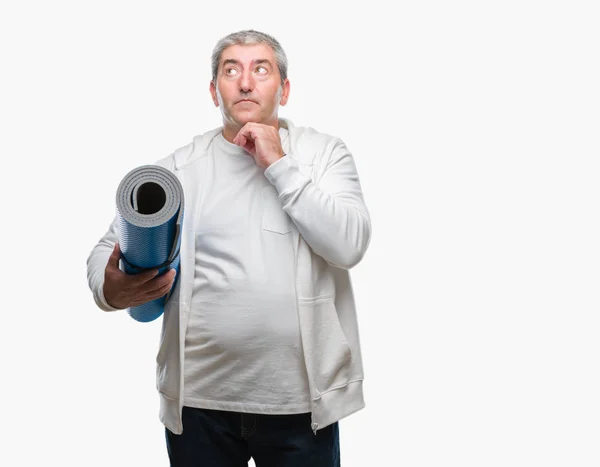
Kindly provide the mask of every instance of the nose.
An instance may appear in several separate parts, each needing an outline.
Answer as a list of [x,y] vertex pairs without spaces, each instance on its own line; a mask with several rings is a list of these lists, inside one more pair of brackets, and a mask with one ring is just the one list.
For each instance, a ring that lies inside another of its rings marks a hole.
[[239,85],[240,87],[240,91],[243,93],[247,93],[252,91],[254,87],[254,79],[252,73],[252,71],[247,70],[243,72],[242,73],[240,79]]

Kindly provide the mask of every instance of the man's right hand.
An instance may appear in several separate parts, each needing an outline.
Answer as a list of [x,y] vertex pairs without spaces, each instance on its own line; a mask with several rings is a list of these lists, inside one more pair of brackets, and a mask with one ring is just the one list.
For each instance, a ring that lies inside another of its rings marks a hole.
[[176,271],[172,269],[159,277],[155,277],[158,273],[158,269],[154,269],[133,275],[127,274],[120,270],[119,266],[120,252],[120,248],[118,243],[116,243],[105,269],[104,282],[104,296],[109,305],[115,308],[122,309],[138,306],[163,296],[170,290],[173,285]]

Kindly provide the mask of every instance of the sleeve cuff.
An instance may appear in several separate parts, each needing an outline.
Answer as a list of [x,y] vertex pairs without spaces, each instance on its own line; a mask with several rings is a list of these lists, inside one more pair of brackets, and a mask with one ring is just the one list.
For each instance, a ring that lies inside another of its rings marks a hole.
[[121,309],[117,308],[116,308],[112,306],[107,302],[103,292],[103,285],[99,288],[98,295],[98,305],[103,305],[99,307],[101,308],[105,311],[117,311]]

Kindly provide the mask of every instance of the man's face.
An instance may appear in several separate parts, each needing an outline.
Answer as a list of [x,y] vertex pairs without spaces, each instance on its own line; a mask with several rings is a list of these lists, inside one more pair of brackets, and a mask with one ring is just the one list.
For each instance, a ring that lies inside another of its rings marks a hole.
[[265,44],[256,44],[252,45],[234,45],[225,49],[222,54],[216,78],[216,87],[211,81],[210,88],[211,95],[215,106],[220,106],[225,126],[240,128],[247,122],[270,124],[277,122],[277,114],[279,105],[286,105],[289,93],[289,79],[282,86],[279,72],[275,59],[275,55],[271,47]]

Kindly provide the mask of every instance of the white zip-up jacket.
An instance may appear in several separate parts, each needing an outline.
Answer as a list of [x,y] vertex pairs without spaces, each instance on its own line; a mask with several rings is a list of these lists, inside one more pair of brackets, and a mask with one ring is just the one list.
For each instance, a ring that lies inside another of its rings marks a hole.
[[[340,138],[321,133],[310,127],[295,127],[289,119],[279,118],[279,125],[289,131],[281,146],[287,155],[266,169],[264,174],[277,191],[283,209],[276,207],[264,214],[269,227],[292,235],[295,257],[295,277],[297,312],[303,354],[309,382],[311,406],[311,428],[315,432],[365,407],[363,392],[364,375],[356,310],[349,270],[362,260],[370,242],[371,228],[370,214],[365,204],[353,156]],[[160,399],[159,419],[173,434],[183,433],[182,412],[184,396],[183,378],[184,344],[191,304],[195,265],[195,220],[200,214],[202,193],[196,193],[205,186],[207,151],[213,138],[223,131],[223,126],[196,136],[192,142],[155,163],[175,173],[182,185],[185,201],[180,256],[180,275],[176,293],[166,302],[157,359],[157,387]],[[93,249],[87,260],[88,282],[96,303],[103,311],[117,310],[106,302],[103,292],[104,271],[118,237],[116,217],[109,229]]]

